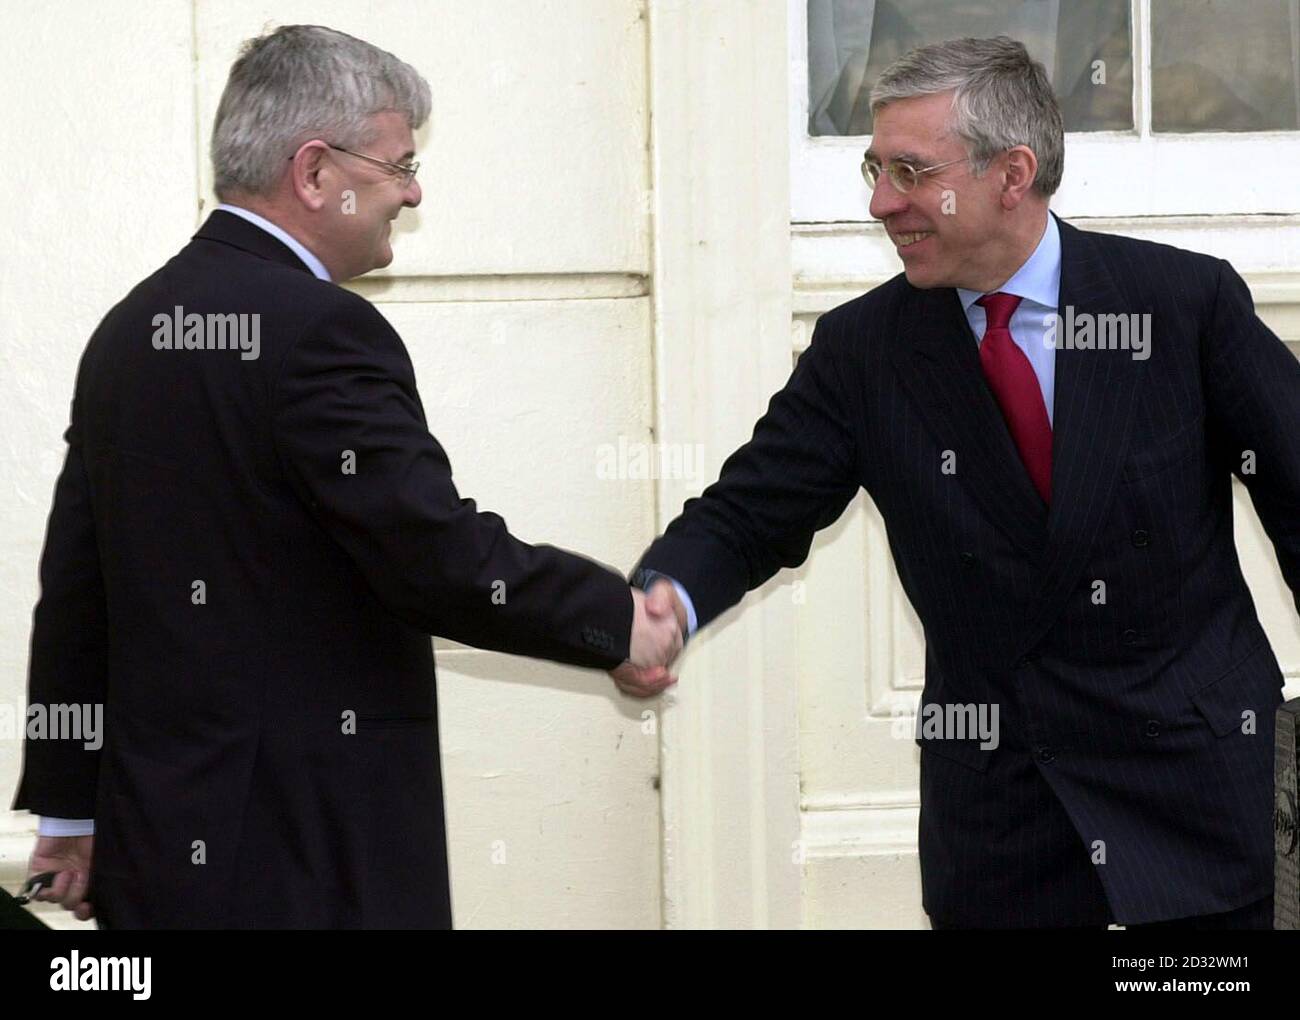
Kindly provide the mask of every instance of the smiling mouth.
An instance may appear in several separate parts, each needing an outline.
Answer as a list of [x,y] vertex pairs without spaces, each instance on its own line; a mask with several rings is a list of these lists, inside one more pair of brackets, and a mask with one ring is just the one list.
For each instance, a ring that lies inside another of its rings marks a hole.
[[897,247],[901,249],[909,247],[932,235],[933,231],[923,231],[919,232],[901,233],[892,236]]

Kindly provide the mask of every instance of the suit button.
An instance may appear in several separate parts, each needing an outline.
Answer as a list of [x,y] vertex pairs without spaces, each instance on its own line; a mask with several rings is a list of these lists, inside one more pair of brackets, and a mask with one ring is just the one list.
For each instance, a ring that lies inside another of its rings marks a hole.
[[1135,645],[1138,640],[1138,635],[1136,631],[1129,628],[1122,633],[1121,638],[1123,644],[1129,646]]
[[1131,540],[1134,547],[1140,548],[1147,547],[1150,541],[1149,533],[1145,530],[1139,529],[1132,532]]
[[1055,755],[1054,750],[1050,747],[1041,747],[1037,753],[1038,762],[1045,764],[1051,764],[1055,759]]
[[1149,720],[1146,724],[1146,735],[1153,738],[1159,736],[1161,728],[1158,720]]
[[962,567],[966,569],[970,569],[974,567],[975,563],[975,558],[974,554],[968,551],[964,551],[959,554],[959,559]]

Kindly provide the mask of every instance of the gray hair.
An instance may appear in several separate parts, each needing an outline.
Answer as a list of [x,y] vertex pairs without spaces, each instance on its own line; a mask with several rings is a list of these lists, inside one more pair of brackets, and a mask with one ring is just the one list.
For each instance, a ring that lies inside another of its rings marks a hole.
[[1003,36],[990,39],[962,38],[912,50],[885,69],[871,91],[872,115],[885,105],[898,100],[955,90],[950,127],[966,143],[973,173],[984,173],[994,155],[1020,144],[1032,149],[1039,164],[1033,188],[1046,199],[1060,187],[1064,162],[1064,130],[1059,105],[1043,66],[1031,58],[1022,43]]
[[221,198],[232,192],[266,194],[276,182],[290,156],[304,142],[316,137],[346,148],[362,149],[373,141],[376,133],[368,118],[389,110],[402,114],[413,131],[429,117],[431,102],[429,85],[416,70],[389,53],[350,35],[320,26],[293,25],[247,41],[233,65],[216,114],[211,143],[215,193]]

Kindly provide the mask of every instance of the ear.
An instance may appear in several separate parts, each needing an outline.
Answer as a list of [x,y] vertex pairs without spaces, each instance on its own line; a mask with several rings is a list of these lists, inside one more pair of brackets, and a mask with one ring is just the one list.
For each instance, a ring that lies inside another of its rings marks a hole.
[[302,144],[292,158],[291,178],[294,194],[304,206],[315,213],[324,205],[332,169],[327,158],[328,146],[318,138]]
[[1003,209],[1010,210],[1016,208],[1029,193],[1037,174],[1037,158],[1029,147],[1022,145],[1011,148],[1002,158],[1006,161],[1000,198]]

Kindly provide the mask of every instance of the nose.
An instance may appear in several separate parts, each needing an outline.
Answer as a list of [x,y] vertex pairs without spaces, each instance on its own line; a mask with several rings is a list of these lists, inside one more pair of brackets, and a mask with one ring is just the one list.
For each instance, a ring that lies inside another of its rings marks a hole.
[[413,177],[410,183],[403,191],[403,205],[414,208],[419,205],[422,198],[422,189],[417,179]]
[[909,205],[908,196],[896,189],[889,174],[882,173],[874,188],[869,206],[869,213],[876,220],[883,221],[890,216],[906,210]]

